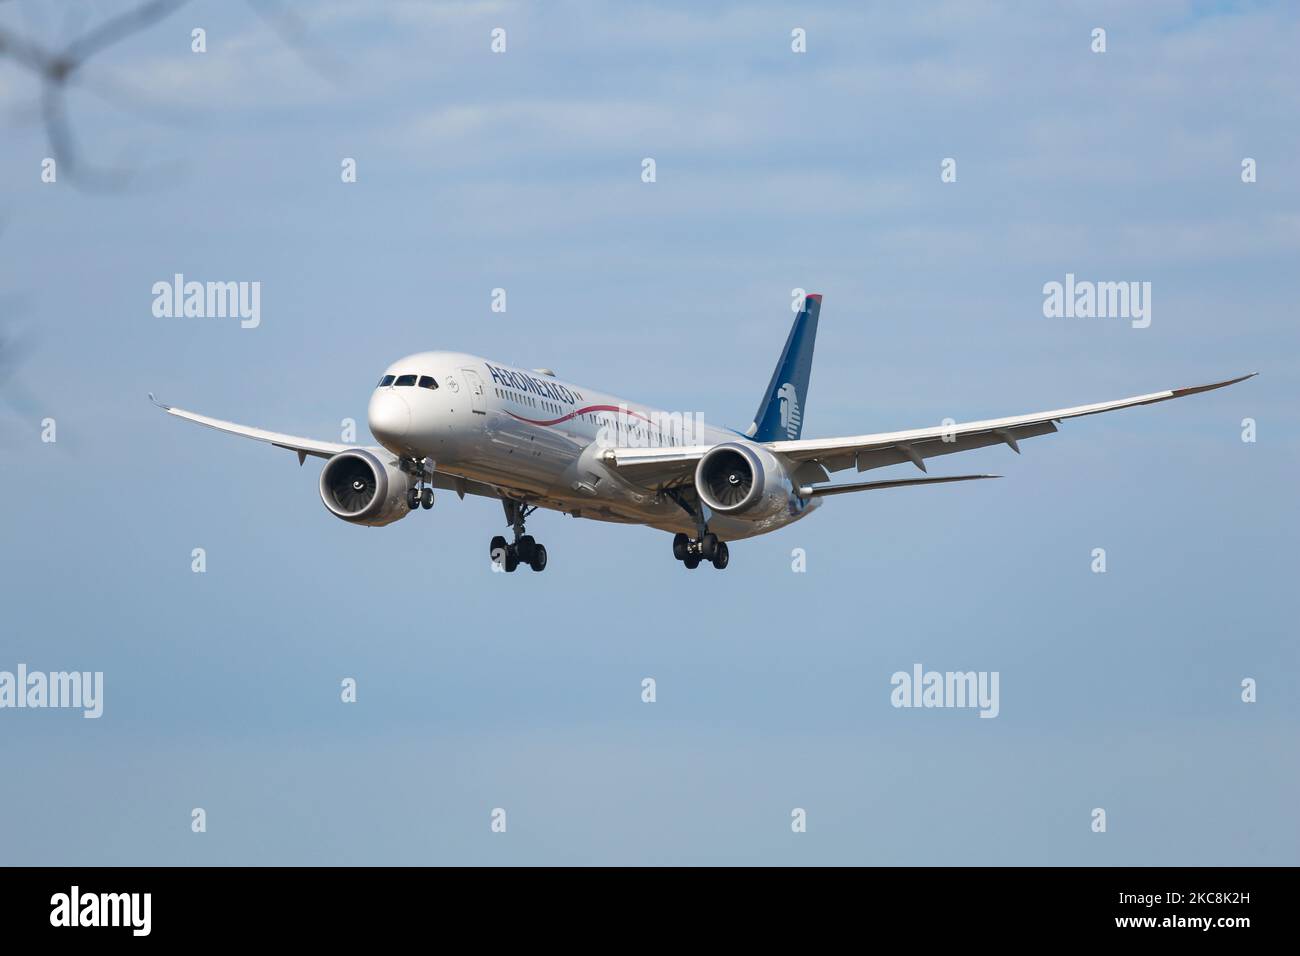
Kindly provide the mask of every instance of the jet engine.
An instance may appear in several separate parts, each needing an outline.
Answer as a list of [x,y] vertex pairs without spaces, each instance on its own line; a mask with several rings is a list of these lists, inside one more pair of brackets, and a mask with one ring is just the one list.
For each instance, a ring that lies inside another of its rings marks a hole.
[[760,519],[785,510],[793,488],[785,470],[772,454],[761,448],[732,442],[717,445],[704,454],[697,464],[694,482],[699,497],[708,508],[716,513],[743,516],[748,519]]
[[410,510],[406,494],[415,483],[412,477],[400,469],[395,461],[383,461],[375,454],[363,448],[341,452],[329,459],[321,472],[319,485],[322,501],[331,513],[348,522],[372,526],[383,526],[406,516]]

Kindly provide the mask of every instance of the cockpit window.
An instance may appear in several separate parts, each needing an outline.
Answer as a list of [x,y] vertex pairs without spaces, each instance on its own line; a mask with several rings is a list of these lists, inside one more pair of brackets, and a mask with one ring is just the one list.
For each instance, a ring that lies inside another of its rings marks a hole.
[[386,387],[392,385],[396,377],[392,375],[384,375],[378,384],[378,387]]
[[429,376],[420,376],[418,383],[419,387],[425,388],[433,390],[438,388],[438,384],[435,379]]
[[413,374],[397,376],[394,384],[399,387],[410,386],[415,386],[416,384],[417,376]]

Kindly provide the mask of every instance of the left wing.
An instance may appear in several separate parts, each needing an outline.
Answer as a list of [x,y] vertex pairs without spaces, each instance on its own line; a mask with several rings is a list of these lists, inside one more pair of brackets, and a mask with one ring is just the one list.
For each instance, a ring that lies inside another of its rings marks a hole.
[[[275,446],[297,452],[300,465],[310,456],[328,459],[341,452],[362,448],[386,460],[397,461],[396,456],[382,447],[374,446],[361,446],[322,441],[275,432],[218,419],[170,406],[157,401],[153,394],[149,393],[150,400],[168,414],[224,432],[269,443]],[[467,494],[500,499],[501,494],[496,487],[481,482],[435,471],[424,478],[432,487],[454,491],[462,500]]]
[[213,418],[158,402],[153,394],[149,392],[150,401],[171,415],[221,431],[265,442],[297,452],[301,464],[308,455],[327,459],[343,451],[357,446],[322,441],[284,434]]

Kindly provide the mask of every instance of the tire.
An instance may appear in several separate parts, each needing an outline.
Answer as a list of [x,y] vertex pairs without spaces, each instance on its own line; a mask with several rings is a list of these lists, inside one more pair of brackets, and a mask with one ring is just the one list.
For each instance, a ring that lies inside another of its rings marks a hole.
[[421,504],[423,508],[427,510],[432,508],[434,503],[434,498],[432,490],[427,487],[423,489],[421,496]]
[[717,550],[712,562],[715,568],[719,570],[725,569],[728,565],[729,561],[729,548],[725,542],[719,542],[717,546]]
[[674,535],[672,546],[673,554],[675,559],[681,561],[687,556],[690,538],[684,533],[679,533]]
[[515,545],[519,559],[526,563],[531,562],[535,549],[537,546],[534,537],[530,535],[523,535],[517,541]]
[[498,535],[492,538],[490,544],[490,557],[494,565],[500,564],[503,568],[508,552],[508,547],[507,543],[503,537]]
[[719,544],[717,536],[711,533],[707,533],[702,537],[700,550],[703,558],[712,561],[716,554]]
[[687,569],[692,570],[698,568],[701,560],[700,556],[691,554],[683,558],[683,563]]
[[545,546],[541,544],[535,544],[533,554],[529,564],[534,572],[539,572],[544,571],[547,565],[547,552]]
[[415,510],[420,505],[420,498],[418,490],[414,488],[408,490],[406,498],[409,510]]
[[518,553],[514,546],[508,546],[505,551],[504,568],[507,573],[513,573],[518,568],[520,561]]

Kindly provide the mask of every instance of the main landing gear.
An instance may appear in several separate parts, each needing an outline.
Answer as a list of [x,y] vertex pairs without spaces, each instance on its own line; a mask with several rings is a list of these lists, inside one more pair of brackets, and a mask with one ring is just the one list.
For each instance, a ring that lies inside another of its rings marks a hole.
[[431,488],[426,486],[422,488],[412,488],[408,490],[407,497],[407,505],[410,510],[414,510],[420,506],[427,510],[432,508],[434,503],[434,496]]
[[726,543],[719,540],[715,534],[706,532],[701,537],[693,538],[679,532],[673,538],[673,556],[683,563],[687,569],[696,569],[702,561],[710,561],[719,570],[725,569],[729,562],[729,550]]
[[692,518],[696,529],[695,537],[680,532],[673,535],[673,556],[691,570],[697,568],[702,561],[709,561],[720,571],[729,565],[729,550],[727,544],[719,539],[717,535],[708,531],[709,511],[699,499],[693,501],[685,497],[679,492],[669,489],[665,493],[684,511]]
[[525,533],[525,519],[535,511],[536,507],[511,499],[503,499],[507,522],[512,526],[514,542],[509,544],[503,536],[494,536],[490,543],[490,553],[493,563],[499,566],[506,572],[514,572],[522,562],[537,572],[543,571],[547,564],[547,552],[545,546],[537,542],[532,536]]

